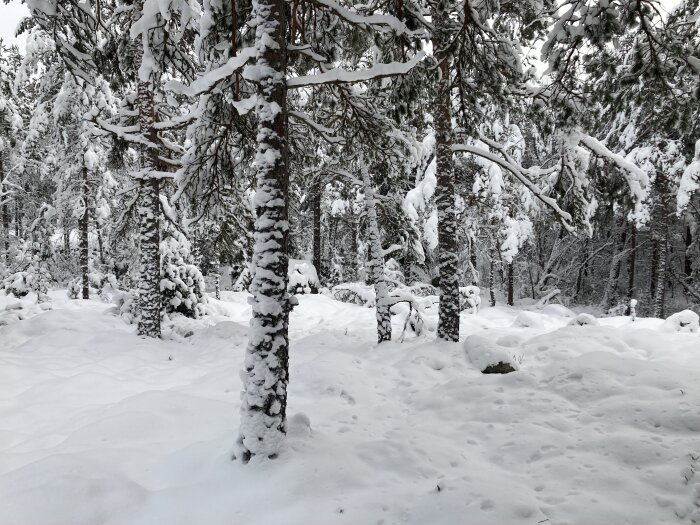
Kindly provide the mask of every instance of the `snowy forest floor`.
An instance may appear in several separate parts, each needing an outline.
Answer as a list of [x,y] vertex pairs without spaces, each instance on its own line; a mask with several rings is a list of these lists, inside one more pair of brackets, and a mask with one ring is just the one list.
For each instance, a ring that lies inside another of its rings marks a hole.
[[[243,464],[230,460],[237,433],[241,371],[250,309],[243,293],[223,292],[222,301],[210,300],[211,315],[200,321],[183,320],[167,340],[144,340],[100,301],[68,301],[64,291],[54,291],[52,310],[42,311],[26,300],[21,319],[0,327],[0,525],[96,525],[393,524],[506,525],[511,524],[650,525],[690,523],[700,512],[700,407],[700,336],[662,332],[660,319],[601,318],[601,326],[570,327],[563,308],[552,308],[532,315],[538,328],[513,326],[519,310],[502,307],[485,308],[477,315],[462,315],[462,337],[478,332],[509,347],[521,358],[521,370],[507,375],[482,375],[467,359],[462,344],[435,344],[433,335],[375,346],[374,310],[335,301],[326,296],[303,296],[292,315],[288,448],[278,460]],[[1,297],[0,310],[18,300]],[[395,332],[399,333],[403,318],[395,315]]]

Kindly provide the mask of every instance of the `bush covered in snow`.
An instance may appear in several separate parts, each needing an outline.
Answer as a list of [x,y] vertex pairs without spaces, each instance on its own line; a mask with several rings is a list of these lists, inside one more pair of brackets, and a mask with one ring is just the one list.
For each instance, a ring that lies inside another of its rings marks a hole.
[[36,292],[40,302],[46,299],[46,295],[48,291],[48,287],[51,277],[47,270],[35,267],[31,267],[24,271],[14,272],[4,279],[2,287],[7,295],[12,295],[18,298],[24,297],[32,292]]
[[112,300],[115,305],[116,312],[115,313],[124,319],[128,324],[135,324],[138,318],[137,305],[137,300],[138,296],[136,292],[132,291],[117,291],[113,296]]
[[288,276],[289,280],[288,287],[288,292],[292,294],[304,294],[317,293],[319,289],[320,285],[316,270],[314,266],[310,261],[299,259],[289,259]]
[[595,317],[589,314],[583,313],[578,315],[568,323],[570,327],[571,326],[599,326],[599,321]]
[[175,312],[193,318],[201,317],[204,313],[204,305],[206,301],[204,277],[198,267],[188,262],[192,259],[190,243],[185,237],[177,232],[164,239],[160,244],[161,260],[161,275],[160,288],[162,296],[162,307],[165,313],[169,314]]
[[462,311],[470,309],[472,314],[478,313],[481,301],[480,294],[480,288],[476,286],[459,287],[460,305],[460,310]]
[[367,307],[374,307],[375,303],[375,296],[373,287],[360,282],[355,282],[351,283],[342,283],[333,287],[331,291],[333,297],[337,300],[346,303],[355,304]]
[[662,326],[663,330],[672,332],[700,333],[700,318],[697,313],[690,310],[685,310],[671,315],[667,318]]
[[68,283],[67,288],[66,294],[70,300],[76,300],[81,297],[82,289],[82,284],[81,279],[77,278],[72,280]]

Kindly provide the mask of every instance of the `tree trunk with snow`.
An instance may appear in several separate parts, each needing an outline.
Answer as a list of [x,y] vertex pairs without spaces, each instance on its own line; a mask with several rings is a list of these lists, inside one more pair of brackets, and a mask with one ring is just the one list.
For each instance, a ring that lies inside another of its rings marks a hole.
[[351,201],[347,213],[348,235],[349,239],[346,241],[349,243],[349,247],[345,251],[344,262],[345,266],[343,274],[346,281],[355,282],[358,278],[358,254],[357,231],[357,221],[354,214],[353,204]]
[[637,236],[637,229],[636,224],[632,224],[632,228],[630,244],[630,254],[628,259],[627,270],[628,276],[627,295],[628,299],[633,299],[635,294],[635,282],[636,260]]
[[489,279],[489,289],[490,304],[493,308],[496,306],[495,283],[495,262],[492,254],[490,258]]
[[620,274],[622,261],[625,249],[627,235],[627,231],[623,221],[621,227],[621,232],[613,246],[613,250],[611,262],[608,273],[608,276],[604,293],[601,303],[607,310],[616,305],[618,301],[618,281]]
[[[313,259],[314,264],[320,284],[323,272],[322,269],[322,256],[321,223],[321,200],[322,184],[318,183],[311,196],[312,200],[313,218]],[[318,293],[318,289],[314,288],[311,293]]]
[[653,234],[657,245],[657,251],[654,268],[655,277],[656,279],[653,297],[653,317],[664,318],[667,259],[670,200],[670,196],[668,178],[661,172],[657,173],[656,184],[659,197],[658,210],[658,218],[655,225],[657,228]]
[[[142,145],[140,155],[141,169],[139,181],[139,190],[140,204],[138,209],[139,223],[140,265],[138,311],[139,309],[138,335],[156,338],[161,336],[160,318],[161,312],[160,274],[160,242],[159,219],[160,212],[159,191],[159,180],[154,174],[158,167],[157,134],[155,128],[154,92],[151,81],[139,78],[137,85],[137,97],[136,101],[140,135],[147,144]],[[138,35],[134,47],[134,62],[141,66],[144,55],[142,36]],[[134,18],[139,19],[143,7],[143,0],[137,0],[134,4]]]
[[438,249],[440,288],[439,318],[437,332],[438,338],[448,341],[459,341],[460,307],[458,272],[457,220],[455,205],[456,198],[454,164],[452,148],[453,136],[451,113],[451,90],[450,63],[446,49],[450,42],[448,28],[451,22],[444,6],[436,2],[431,9],[432,19],[434,28],[432,38],[434,53],[438,61],[439,77],[436,83],[433,120],[435,126],[437,181],[435,200],[438,213]]
[[507,304],[510,306],[514,306],[514,272],[513,263],[511,262],[507,264]]
[[287,292],[288,278],[288,257],[287,250],[289,226],[287,209],[289,172],[288,163],[286,81],[286,46],[285,31],[287,26],[284,0],[258,0],[253,3],[253,19],[256,23],[255,36],[256,58],[255,75],[258,82],[256,114],[258,120],[257,149],[255,165],[257,171],[254,204],[256,215],[253,254],[253,278],[250,286],[252,314],[249,332],[249,341],[246,353],[239,442],[242,461],[247,462],[254,456],[273,458],[280,452],[286,430],[286,416],[289,350],[288,325],[292,301]]
[[89,241],[88,237],[89,219],[88,193],[89,189],[88,172],[87,166],[83,166],[82,173],[81,197],[83,209],[82,214],[79,219],[79,257],[82,280],[82,299],[89,299]]
[[3,202],[2,207],[2,223],[3,227],[2,232],[3,237],[4,255],[5,263],[9,262],[9,253],[10,245],[9,241],[10,237],[10,219],[7,198],[5,195],[6,191],[7,191],[3,183],[5,179],[5,166],[2,152],[0,152],[0,198]]
[[685,235],[684,237],[685,247],[683,269],[683,273],[688,280],[689,283],[692,283],[692,266],[693,258],[692,253],[693,237],[690,224],[687,224],[685,230]]
[[391,340],[392,332],[388,288],[384,274],[384,258],[378,222],[374,192],[368,168],[364,161],[360,160],[360,166],[361,170],[367,217],[369,258],[367,265],[369,273],[375,289],[375,295],[378,343]]

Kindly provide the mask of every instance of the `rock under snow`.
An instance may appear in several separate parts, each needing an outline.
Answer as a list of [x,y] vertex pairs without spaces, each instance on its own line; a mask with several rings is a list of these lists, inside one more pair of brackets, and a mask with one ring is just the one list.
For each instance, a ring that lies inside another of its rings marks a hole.
[[479,335],[470,335],[465,342],[465,350],[470,360],[475,367],[484,373],[508,373],[519,369],[518,364],[511,353],[508,349],[499,345],[491,340]]

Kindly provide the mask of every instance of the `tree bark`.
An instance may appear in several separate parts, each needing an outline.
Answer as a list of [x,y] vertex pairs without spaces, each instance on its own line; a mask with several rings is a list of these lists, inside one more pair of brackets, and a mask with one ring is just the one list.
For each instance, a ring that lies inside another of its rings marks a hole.
[[685,240],[685,246],[684,259],[683,272],[688,280],[688,282],[692,284],[692,264],[693,260],[691,251],[693,242],[693,238],[690,224],[686,224],[686,228],[684,242]]
[[374,192],[368,168],[361,158],[360,162],[367,215],[368,229],[369,253],[368,268],[375,290],[375,296],[378,343],[391,340],[392,335],[391,318],[388,289],[384,274],[384,258],[379,229]]
[[5,195],[6,191],[3,183],[5,179],[5,166],[2,152],[0,150],[0,198],[3,202],[2,207],[3,240],[4,250],[4,259],[6,263],[9,263],[10,239],[10,219],[8,203],[6,202],[7,198]]
[[440,299],[437,338],[448,341],[459,341],[460,307],[458,273],[457,224],[455,205],[455,178],[453,154],[452,150],[453,134],[451,116],[451,92],[450,61],[445,49],[450,42],[448,28],[450,24],[449,15],[441,3],[437,2],[430,8],[434,27],[432,43],[440,74],[437,84],[433,118],[435,127],[436,142],[437,186],[435,192],[435,200],[438,213],[438,250],[440,289]]
[[657,172],[656,184],[658,189],[659,201],[659,215],[656,225],[658,229],[654,234],[657,244],[657,255],[654,268],[656,280],[656,285],[653,297],[653,316],[663,318],[665,306],[666,277],[667,261],[669,220],[670,196],[667,177],[663,173]]
[[81,196],[83,208],[83,212],[79,220],[79,255],[82,278],[82,299],[89,299],[89,244],[88,234],[89,220],[89,200],[88,195],[89,189],[88,170],[86,166],[82,167],[82,175]]
[[495,269],[496,266],[493,255],[492,253],[490,256],[489,281],[489,289],[490,303],[491,307],[496,307],[495,282]]
[[[141,147],[140,155],[141,169],[139,176],[140,205],[138,210],[139,218],[140,262],[139,291],[139,318],[137,332],[140,336],[158,338],[161,334],[160,320],[161,310],[160,275],[160,242],[159,219],[160,212],[159,191],[159,179],[153,174],[158,168],[157,133],[155,129],[154,88],[151,81],[139,78],[137,85],[137,103],[140,135],[148,144]],[[144,52],[142,38],[140,34],[135,41],[135,62],[139,67],[142,63]],[[134,4],[134,18],[139,19],[143,7],[143,0],[137,0]]]
[[239,441],[242,462],[247,462],[254,456],[273,458],[278,455],[286,430],[286,416],[289,348],[288,325],[292,301],[287,293],[288,277],[288,162],[286,79],[287,59],[285,31],[287,26],[284,0],[258,0],[254,5],[256,64],[259,72],[256,111],[258,122],[256,169],[256,191],[254,201],[256,214],[253,259],[254,273],[250,288],[252,313],[246,355]]
[[635,294],[635,281],[636,259],[637,237],[637,229],[636,224],[632,224],[630,252],[627,268],[628,276],[627,295],[628,299],[633,299]]
[[604,307],[608,309],[616,305],[619,299],[618,294],[618,284],[627,236],[627,229],[624,224],[624,217],[620,226],[621,232],[617,242],[613,244],[611,263],[609,268],[608,277],[603,298],[601,302]]
[[507,304],[510,306],[514,306],[514,273],[513,262],[507,264]]
[[[318,183],[311,197],[312,198],[313,218],[313,252],[314,264],[320,284],[322,280],[323,271],[322,266],[322,249],[321,226],[321,197],[322,187],[321,183]],[[318,293],[318,288],[315,288],[311,293]]]

